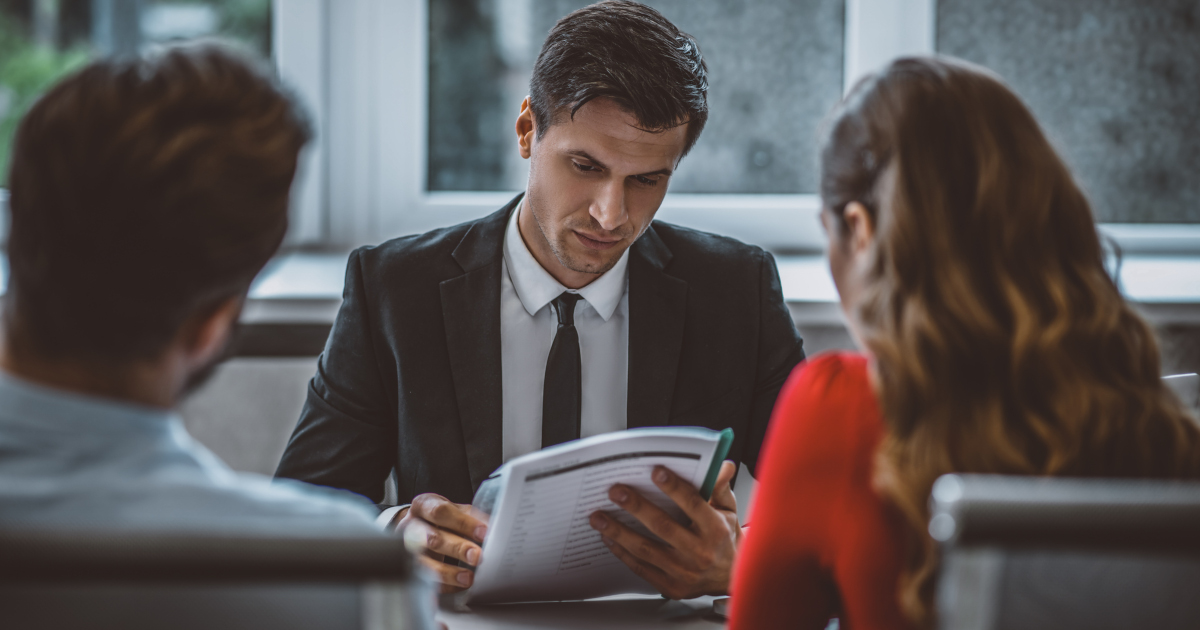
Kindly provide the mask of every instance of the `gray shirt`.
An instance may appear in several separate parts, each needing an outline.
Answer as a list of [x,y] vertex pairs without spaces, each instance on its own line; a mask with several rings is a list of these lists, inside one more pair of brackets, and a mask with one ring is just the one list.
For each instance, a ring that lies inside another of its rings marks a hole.
[[0,526],[85,528],[91,530],[167,530],[247,535],[300,536],[379,534],[372,504],[342,492],[233,471],[187,433],[177,413],[43,387],[0,372]]

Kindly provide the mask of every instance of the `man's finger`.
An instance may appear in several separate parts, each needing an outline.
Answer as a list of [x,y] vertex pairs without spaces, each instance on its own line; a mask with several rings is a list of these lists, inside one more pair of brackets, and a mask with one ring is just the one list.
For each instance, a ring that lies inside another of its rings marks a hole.
[[616,542],[624,549],[642,561],[669,572],[676,564],[666,549],[659,543],[637,533],[603,512],[595,512],[590,519],[590,525],[604,537]]
[[642,523],[648,530],[661,538],[669,544],[676,547],[684,547],[692,543],[695,537],[692,533],[659,507],[643,497],[633,488],[620,484],[616,484],[609,489],[609,498],[616,504]]
[[676,594],[675,582],[668,573],[653,565],[643,561],[615,540],[605,535],[601,538],[611,552],[636,574],[665,596],[671,599],[681,599]]
[[651,477],[656,486],[675,502],[701,531],[711,531],[712,527],[723,526],[719,521],[720,517],[700,495],[698,490],[689,483],[664,466],[656,466],[653,471]]
[[733,492],[731,486],[732,479],[737,471],[737,466],[731,461],[726,460],[722,465],[709,502],[712,507],[737,513],[736,497]]
[[468,570],[443,563],[425,556],[417,556],[418,561],[433,573],[436,581],[441,585],[440,589],[442,593],[458,592],[467,588],[473,583],[473,573]]
[[478,542],[483,542],[487,529],[487,523],[483,520],[468,506],[460,506],[439,495],[433,494],[423,494],[414,498],[410,512],[414,515],[439,527],[456,533],[461,536],[471,538]]
[[452,532],[439,528],[419,519],[411,519],[404,532],[404,539],[410,550],[429,551],[446,557],[463,561],[472,566],[478,566],[482,551],[480,546]]

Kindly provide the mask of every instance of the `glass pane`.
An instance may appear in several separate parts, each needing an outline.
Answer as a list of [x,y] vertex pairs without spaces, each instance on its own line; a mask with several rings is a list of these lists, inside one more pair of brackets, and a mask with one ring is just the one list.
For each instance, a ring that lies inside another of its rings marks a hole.
[[[840,99],[843,79],[843,0],[760,0],[752,3],[724,0],[650,0],[650,4],[699,41],[710,71],[710,118],[704,133],[671,182],[673,192],[736,193],[811,193],[816,191],[816,134],[819,121]],[[431,0],[428,186],[430,190],[522,190],[525,185],[528,164],[517,155],[513,125],[528,87],[531,70],[545,35],[560,17],[591,2],[584,0]]]
[[1200,222],[1200,68],[1200,4],[1192,0],[1008,0],[1000,4],[969,0],[938,0],[937,31],[939,51],[988,66],[1003,76],[1028,103],[1085,188],[1099,220],[1113,222]]
[[98,56],[135,52],[159,44],[199,38],[219,38],[245,47],[264,57],[269,57],[271,46],[271,0],[0,0],[0,188],[7,182],[9,152],[13,134],[21,116],[40,94],[62,76]]

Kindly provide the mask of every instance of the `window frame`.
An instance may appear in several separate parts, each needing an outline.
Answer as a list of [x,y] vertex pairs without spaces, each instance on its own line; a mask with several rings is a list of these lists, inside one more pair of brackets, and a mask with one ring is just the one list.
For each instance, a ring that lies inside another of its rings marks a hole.
[[[363,245],[476,219],[501,207],[517,191],[453,192],[427,191],[428,0],[357,0],[352,3],[329,0],[274,0],[275,58],[281,74],[309,105],[320,137],[305,157],[304,172],[308,174],[298,185],[289,244],[294,247],[330,247]],[[820,203],[818,195],[698,194],[668,193],[657,218],[734,237],[782,254],[821,251],[825,242],[818,220]],[[844,89],[897,56],[936,53],[936,0],[845,0]],[[1200,224],[1101,224],[1101,229],[1127,253],[1200,254]]]

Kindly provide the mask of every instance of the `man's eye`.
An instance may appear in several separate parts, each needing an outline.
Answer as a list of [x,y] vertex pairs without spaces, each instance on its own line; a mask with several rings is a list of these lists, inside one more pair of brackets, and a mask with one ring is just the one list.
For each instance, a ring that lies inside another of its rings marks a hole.
[[633,177],[639,182],[644,185],[651,186],[655,186],[659,183],[658,180],[639,175]]
[[581,164],[577,162],[572,162],[576,169],[582,172],[595,172],[597,169],[593,166],[589,165]]

